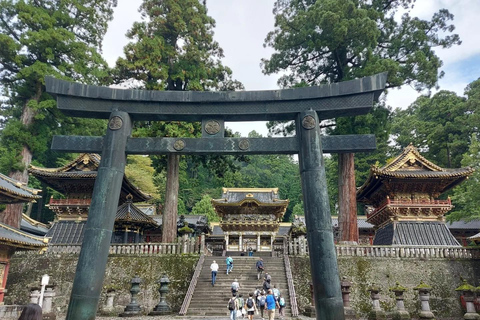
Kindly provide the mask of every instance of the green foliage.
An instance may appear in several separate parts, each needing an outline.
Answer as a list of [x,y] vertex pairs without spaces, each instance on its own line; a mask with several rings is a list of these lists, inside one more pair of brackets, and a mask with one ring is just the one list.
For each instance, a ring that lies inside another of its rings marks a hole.
[[[368,1],[364,0],[278,0],[274,6],[275,22],[275,29],[268,34],[264,45],[272,47],[277,51],[269,59],[262,59],[265,74],[270,74],[287,70],[292,71],[280,78],[279,83],[282,87],[291,87],[298,84],[314,85],[327,82],[338,82],[374,74],[379,72],[388,71],[388,87],[394,87],[409,83],[418,89],[434,87],[442,73],[437,73],[442,63],[433,50],[434,47],[446,48],[460,43],[458,35],[451,33],[455,27],[447,23],[454,18],[447,10],[443,9],[433,15],[430,21],[409,16],[410,0],[387,1],[381,0]],[[400,7],[406,10],[398,23],[395,19],[395,15]]]
[[467,220],[480,219],[480,206],[479,208],[480,200],[480,143],[478,139],[475,135],[472,135],[469,150],[463,155],[462,166],[468,166],[472,167],[476,170],[470,178],[459,185],[453,190],[452,201],[455,206],[454,210],[446,217],[450,221]]
[[440,91],[432,97],[424,96],[419,97],[414,103],[404,110],[396,110],[393,119],[392,132],[396,137],[396,141],[398,148],[404,148],[411,142],[423,152],[426,158],[443,167],[451,168],[460,167],[462,156],[469,148],[471,134],[478,131],[476,123],[478,116],[478,111],[474,110],[469,110],[466,103],[466,99],[458,96],[454,92],[446,91]]
[[204,195],[200,201],[196,203],[191,212],[192,215],[202,215],[206,216],[209,222],[218,222],[219,218],[214,209],[211,203],[212,198],[208,195]]
[[145,193],[152,195],[152,202],[159,202],[161,198],[161,194],[159,193],[157,188],[154,182],[156,173],[152,166],[152,162],[150,158],[146,156],[138,155],[130,155],[127,160],[127,164],[125,169],[125,173],[129,180],[137,187]]
[[109,77],[108,67],[100,54],[101,42],[113,13],[113,8],[116,4],[116,0],[92,0],[38,1],[26,0],[22,1],[0,0],[0,86],[7,99],[1,102],[2,128],[1,144],[6,153],[2,153],[0,158],[1,172],[23,170],[28,163],[28,157],[24,158],[20,152],[24,147],[37,159],[44,164],[55,159],[56,155],[48,151],[52,135],[71,133],[81,130],[82,134],[96,133],[105,128],[104,121],[75,119],[66,118],[57,111],[55,100],[44,92],[44,76],[51,75],[59,78],[90,83],[105,83]]
[[300,202],[296,204],[295,205],[292,210],[292,215],[293,217],[298,216],[303,216],[304,214],[304,205],[302,200],[301,202]]

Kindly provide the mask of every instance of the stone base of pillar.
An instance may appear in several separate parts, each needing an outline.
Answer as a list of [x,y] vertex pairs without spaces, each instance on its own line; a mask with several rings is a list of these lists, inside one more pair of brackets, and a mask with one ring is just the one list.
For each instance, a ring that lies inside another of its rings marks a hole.
[[472,320],[476,320],[480,319],[480,314],[471,312],[467,312],[466,314],[465,312],[463,319]]
[[138,304],[136,305],[128,305],[125,307],[125,311],[118,316],[122,317],[128,317],[141,316],[142,314],[140,306]]
[[305,308],[304,315],[311,318],[316,318],[316,311],[314,306],[308,306],[306,307]]
[[396,311],[394,312],[393,312],[391,317],[392,319],[393,320],[398,320],[411,319],[411,317],[408,311]]
[[386,315],[385,311],[381,310],[373,310],[369,312],[368,316],[368,320],[384,320],[386,319]]
[[355,311],[350,307],[344,307],[344,311],[345,319],[357,319],[357,317]]
[[165,303],[163,304],[159,304],[154,308],[152,312],[149,313],[150,316],[161,315],[166,315],[171,314],[171,311],[169,306]]
[[435,319],[435,318],[434,314],[430,311],[421,311],[419,314],[419,319]]
[[51,312],[47,313],[43,313],[42,318],[42,320],[56,320],[56,316],[55,313]]

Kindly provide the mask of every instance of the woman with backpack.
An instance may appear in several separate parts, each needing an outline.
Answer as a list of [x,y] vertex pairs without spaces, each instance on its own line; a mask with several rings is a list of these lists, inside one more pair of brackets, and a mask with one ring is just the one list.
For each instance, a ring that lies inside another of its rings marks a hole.
[[285,315],[285,300],[281,293],[279,295],[279,307],[280,305],[279,311],[279,315],[281,319],[284,319]]
[[247,315],[249,320],[253,320],[253,315],[254,317],[255,312],[258,313],[258,311],[256,307],[256,304],[254,300],[253,293],[249,293],[249,298],[246,299],[244,308],[247,312]]
[[262,320],[264,319],[264,313],[266,301],[266,296],[265,291],[262,291],[261,295],[257,297],[259,308],[258,308],[260,311]]

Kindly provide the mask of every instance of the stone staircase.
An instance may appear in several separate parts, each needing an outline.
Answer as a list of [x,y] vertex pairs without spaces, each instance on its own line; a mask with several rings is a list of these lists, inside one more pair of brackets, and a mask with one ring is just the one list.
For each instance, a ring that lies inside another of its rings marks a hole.
[[[240,284],[239,294],[242,294],[244,299],[248,298],[249,293],[254,291],[257,287],[262,288],[263,279],[257,281],[257,273],[255,265],[259,257],[237,256],[231,256],[234,260],[234,267],[232,272],[226,275],[226,266],[225,261],[226,257],[216,256],[205,257],[203,266],[187,312],[187,316],[228,316],[229,312],[227,305],[231,295],[231,284],[236,278]],[[273,257],[261,257],[264,261],[265,271],[269,273],[272,277],[271,284],[276,286],[280,291],[286,302],[285,311],[286,318],[291,318],[290,301],[284,262],[283,258]],[[214,259],[220,266],[217,276],[216,282],[213,288],[211,284],[211,275],[210,266]],[[254,319],[261,319],[260,314],[254,316]],[[278,318],[278,309],[276,313],[276,318]]]

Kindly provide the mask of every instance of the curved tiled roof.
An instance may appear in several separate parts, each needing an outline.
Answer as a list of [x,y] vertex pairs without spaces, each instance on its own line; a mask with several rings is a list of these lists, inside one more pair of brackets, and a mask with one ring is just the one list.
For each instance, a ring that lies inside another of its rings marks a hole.
[[0,223],[0,244],[4,244],[10,246],[26,249],[40,249],[48,246],[47,242],[49,242],[47,238],[35,236],[2,223]]
[[26,186],[22,183],[0,173],[0,203],[14,203],[29,202],[39,198],[42,197],[36,194],[42,191],[40,190],[30,188]]
[[118,208],[115,221],[133,222],[139,224],[145,224],[155,226],[158,224],[150,217],[145,214],[132,203],[131,199],[130,197],[127,201],[120,206]]
[[[50,185],[57,190],[49,181],[57,179],[64,180],[95,180],[97,176],[101,158],[99,154],[83,153],[74,160],[64,166],[57,168],[43,168],[34,166],[30,166],[28,170],[29,172],[40,180]],[[124,174],[122,190],[123,194],[132,194],[136,202],[146,201],[152,197],[144,193],[138,188],[131,183]],[[93,190],[93,182],[92,184],[92,192]]]
[[[372,166],[368,177],[364,184],[357,190],[357,200],[363,202],[368,202],[372,194],[381,189],[383,184],[397,179],[408,180],[416,180],[431,181],[430,185],[436,185],[436,192],[441,193],[452,188],[461,182],[474,172],[474,169],[469,167],[454,169],[448,169],[442,168],[429,161],[419,153],[417,148],[411,144],[405,148],[401,154],[388,164],[383,167]],[[437,183],[441,180],[441,185]]]
[[229,205],[241,205],[246,202],[254,202],[261,206],[267,206],[271,205],[276,206],[287,206],[290,200],[283,200],[279,199],[278,194],[278,188],[223,188],[223,197],[220,199],[212,199],[212,204],[220,206]]

